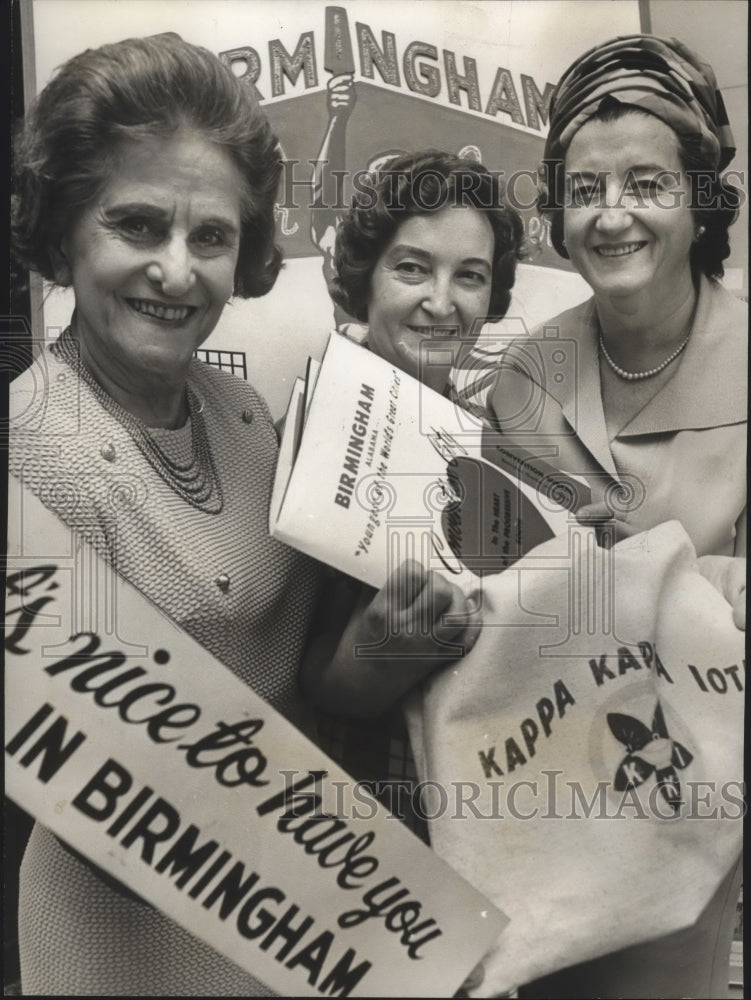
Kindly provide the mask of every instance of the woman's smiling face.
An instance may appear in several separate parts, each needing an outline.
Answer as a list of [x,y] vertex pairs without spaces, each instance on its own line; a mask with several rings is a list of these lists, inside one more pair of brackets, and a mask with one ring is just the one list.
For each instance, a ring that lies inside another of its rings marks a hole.
[[590,120],[574,135],[566,154],[565,165],[569,194],[564,216],[564,233],[567,251],[574,266],[598,296],[616,299],[648,290],[661,295],[691,289],[690,250],[694,235],[694,221],[688,204],[689,185],[681,164],[677,135],[655,116],[628,112],[615,120]]
[[214,328],[232,291],[241,231],[243,179],[228,153],[195,133],[183,130],[168,138],[152,136],[122,144],[116,167],[95,200],[83,209],[62,242],[63,264],[69,268],[75,295],[75,329],[84,356],[96,374],[131,389],[163,379],[169,384],[181,383],[194,352]]
[[440,210],[410,217],[399,227],[381,255],[373,272],[368,310],[369,344],[373,351],[402,370],[440,391],[444,388],[450,364],[428,364],[426,351],[421,349],[433,337],[455,336],[458,343],[479,330],[488,312],[492,285],[494,238],[492,227],[483,213],[470,207],[446,206]]

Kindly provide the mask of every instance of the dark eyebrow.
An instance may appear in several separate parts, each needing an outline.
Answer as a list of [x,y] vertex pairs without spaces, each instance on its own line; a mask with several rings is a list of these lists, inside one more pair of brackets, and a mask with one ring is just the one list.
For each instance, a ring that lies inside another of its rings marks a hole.
[[606,177],[610,171],[604,170],[597,171],[586,169],[570,169],[566,171],[566,177],[572,179],[583,179],[581,180],[597,179],[605,175]]
[[629,173],[638,173],[645,172],[658,173],[675,174],[676,171],[668,168],[663,165],[650,163],[638,164],[629,168]]
[[[148,202],[123,202],[106,206],[104,210],[106,215],[121,217],[132,215],[142,216],[155,219],[170,219],[170,213],[158,206]],[[213,215],[201,219],[198,225],[212,225],[221,227],[230,234],[235,234],[239,231],[237,225],[227,217]]]
[[[427,251],[421,248],[406,244],[397,244],[390,250],[390,255],[397,255],[401,253],[406,253],[417,257],[423,260],[431,260],[431,254]],[[490,268],[492,263],[484,258],[474,257],[464,259],[460,262],[462,266],[470,264],[483,264]]]
[[406,244],[397,244],[391,249],[390,253],[393,255],[400,253],[406,253],[428,260],[431,256],[426,250]]
[[239,231],[238,226],[227,217],[219,216],[211,216],[200,221],[199,225],[211,225],[220,227],[228,233],[235,234]]
[[[645,163],[643,164],[636,164],[628,167],[625,175],[644,172],[661,173],[668,173],[672,174],[676,171],[655,163]],[[584,180],[597,179],[605,174],[606,178],[610,172],[606,169],[598,171],[584,168],[586,169],[571,169],[566,171],[567,177],[574,179],[580,179]]]
[[106,214],[123,215],[143,215],[156,218],[164,218],[168,217],[168,213],[163,209],[153,204],[146,202],[127,202],[123,203],[114,203],[105,207]]
[[657,173],[674,174],[676,170],[669,170],[663,163],[635,163],[633,167],[628,167],[632,174],[636,173],[637,170],[651,170]]
[[475,257],[467,258],[461,261],[461,265],[484,265],[490,268],[491,266],[491,262],[485,258]]

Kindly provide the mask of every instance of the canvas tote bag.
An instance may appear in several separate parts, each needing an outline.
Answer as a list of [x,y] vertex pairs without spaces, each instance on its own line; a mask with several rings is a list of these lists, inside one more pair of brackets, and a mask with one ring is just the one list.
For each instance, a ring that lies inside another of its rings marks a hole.
[[679,522],[668,522],[606,550],[598,547],[592,531],[578,526],[542,545],[503,573],[483,578],[483,628],[475,646],[463,660],[432,678],[409,702],[407,714],[434,849],[505,912],[511,920],[485,964],[485,978],[476,996],[503,993],[546,973],[690,926],[697,918],[740,853],[742,829],[744,634],[734,627],[730,604],[699,574],[693,545]]

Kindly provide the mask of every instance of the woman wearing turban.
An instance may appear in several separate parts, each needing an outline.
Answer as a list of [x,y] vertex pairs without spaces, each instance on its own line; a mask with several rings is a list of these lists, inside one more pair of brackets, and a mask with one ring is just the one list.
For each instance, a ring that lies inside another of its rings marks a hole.
[[[701,571],[727,596],[737,627],[745,627],[745,576],[747,307],[720,284],[729,250],[727,229],[736,217],[741,195],[721,174],[734,156],[734,143],[712,68],[676,40],[639,35],[616,38],[585,53],[566,70],[552,95],[539,207],[550,222],[553,244],[591,286],[592,298],[546,322],[540,335],[512,343],[488,383],[486,415],[494,428],[536,450],[567,472],[584,476],[592,487],[593,505],[578,512],[579,520],[609,524],[611,539],[642,531],[669,520],[680,520],[695,547]],[[727,876],[698,922],[685,930],[567,969],[521,990],[523,997],[726,997],[729,945],[740,878],[738,865]]]

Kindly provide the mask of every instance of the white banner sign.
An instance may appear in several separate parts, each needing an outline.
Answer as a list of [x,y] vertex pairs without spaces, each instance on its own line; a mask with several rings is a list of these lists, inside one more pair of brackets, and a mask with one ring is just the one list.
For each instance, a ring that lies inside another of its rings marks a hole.
[[28,492],[21,498],[11,494],[10,538],[20,540],[9,557],[6,609],[6,793],[57,835],[199,937],[283,995],[451,996],[508,922],[503,914],[438,858],[306,738],[96,556]]

